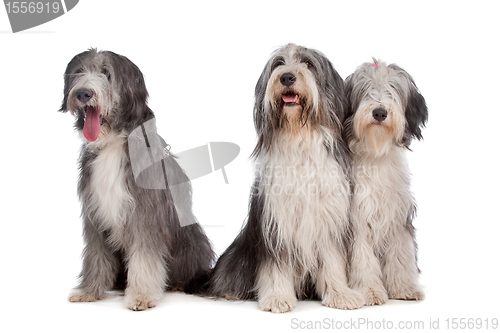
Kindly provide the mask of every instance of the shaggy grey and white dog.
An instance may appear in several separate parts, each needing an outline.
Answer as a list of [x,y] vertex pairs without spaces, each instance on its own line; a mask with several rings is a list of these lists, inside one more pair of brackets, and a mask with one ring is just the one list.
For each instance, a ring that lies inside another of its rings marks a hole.
[[[142,73],[129,59],[111,52],[91,49],[74,57],[68,65],[64,77],[64,98],[60,111],[65,112],[69,111],[76,116],[75,128],[84,135],[80,159],[80,172],[78,192],[81,201],[85,245],[80,284],[68,299],[73,302],[87,302],[102,299],[107,290],[125,287],[125,305],[132,310],[144,310],[156,305],[165,289],[185,290],[197,273],[210,270],[214,257],[209,242],[191,210],[191,187],[184,173],[172,156],[167,156],[162,163],[167,180],[183,184],[175,190],[182,192],[182,200],[174,202],[168,186],[160,186],[156,189],[148,189],[138,186],[132,172],[128,143],[128,137],[133,130],[153,119],[154,115],[147,105],[148,94]],[[181,227],[179,220],[180,216],[190,221],[186,227]]]
[[354,157],[353,177],[355,186],[351,207],[351,219],[353,227],[353,242],[350,256],[349,285],[363,294],[367,305],[384,304],[388,298],[395,299],[418,300],[425,298],[418,281],[419,273],[416,261],[416,246],[412,221],[415,215],[416,208],[410,188],[410,175],[405,154],[413,138],[422,139],[421,129],[426,123],[428,114],[425,101],[416,86],[411,76],[401,68],[393,64],[388,65],[374,59],[372,63],[364,63],[351,75],[346,79],[346,89],[349,105],[347,119],[345,123],[345,139]]
[[296,306],[297,298],[319,297],[325,306],[343,309],[354,309],[364,306],[364,300],[360,293],[348,288],[347,282],[345,242],[349,233],[348,217],[350,193],[348,174],[350,160],[348,150],[341,138],[341,130],[346,104],[343,81],[327,58],[318,51],[290,44],[279,49],[271,56],[262,73],[255,88],[254,122],[258,136],[258,142],[253,154],[256,161],[256,178],[250,198],[249,213],[246,224],[238,236],[219,259],[209,283],[211,295],[235,299],[248,299],[257,298],[261,309],[278,313],[290,311]]

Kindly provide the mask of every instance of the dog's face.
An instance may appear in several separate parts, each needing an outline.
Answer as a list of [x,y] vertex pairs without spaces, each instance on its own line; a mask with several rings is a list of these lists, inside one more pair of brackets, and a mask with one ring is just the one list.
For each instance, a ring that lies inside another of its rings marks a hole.
[[359,142],[369,151],[375,155],[385,155],[393,145],[404,146],[408,147],[413,138],[422,139],[421,130],[427,120],[427,108],[423,97],[418,90],[411,76],[401,68],[393,64],[387,65],[374,59],[374,63],[365,63],[346,79],[346,93],[348,100],[348,118],[346,122],[347,140],[350,145],[354,142]]
[[83,132],[86,139],[90,141],[95,141],[113,129],[118,131],[137,118],[143,117],[144,107],[148,96],[142,73],[131,61],[124,57],[109,51],[102,51],[98,52],[93,48],[74,57],[68,65],[64,77],[64,98],[60,110],[64,112],[69,111],[77,118],[75,127]]
[[285,131],[296,132],[303,128],[312,128],[321,126],[332,129],[332,131],[340,133],[340,125],[343,120],[345,103],[343,81],[327,58],[317,51],[292,44],[288,45],[277,50],[271,57],[265,67],[258,81],[255,91],[254,121],[258,135],[271,136],[274,132]]

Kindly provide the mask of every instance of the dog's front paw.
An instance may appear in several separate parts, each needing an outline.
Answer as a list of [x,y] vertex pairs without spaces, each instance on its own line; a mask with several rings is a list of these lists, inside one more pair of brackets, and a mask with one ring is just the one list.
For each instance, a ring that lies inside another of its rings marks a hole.
[[297,301],[296,297],[286,296],[273,295],[259,300],[259,307],[264,311],[270,311],[274,313],[284,313],[290,311],[296,307]]
[[408,300],[421,300],[425,299],[425,295],[423,291],[421,290],[419,286],[412,285],[408,286],[404,286],[397,290],[389,292],[389,299]]
[[376,288],[366,288],[368,289],[362,291],[362,293],[365,297],[365,305],[368,306],[377,305],[381,305],[387,302],[388,298],[387,292],[385,290]]
[[141,311],[149,309],[147,308],[152,308],[156,306],[158,300],[150,296],[137,293],[126,293],[125,297],[125,301],[126,307],[134,311]]
[[365,304],[365,300],[362,294],[356,291],[351,289],[346,290],[341,292],[327,292],[322,298],[322,305],[333,308],[348,310],[357,309],[363,307]]
[[75,289],[69,296],[68,300],[71,302],[94,302],[103,298],[103,296],[95,292],[92,292],[81,289]]

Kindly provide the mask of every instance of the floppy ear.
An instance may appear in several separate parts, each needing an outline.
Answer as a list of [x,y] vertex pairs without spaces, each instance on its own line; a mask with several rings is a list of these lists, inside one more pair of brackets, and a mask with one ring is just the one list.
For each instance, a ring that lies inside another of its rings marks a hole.
[[347,103],[346,110],[346,117],[343,123],[342,137],[344,141],[348,145],[348,149],[350,150],[349,143],[355,139],[353,127],[353,121],[355,112],[358,107],[360,99],[362,98],[360,94],[356,95],[354,91],[354,87],[356,78],[355,72],[347,77],[345,81],[345,85],[346,103]]
[[264,106],[265,100],[265,93],[267,86],[268,77],[267,73],[267,65],[261,74],[255,87],[255,101],[253,113],[254,123],[255,128],[258,134],[265,126],[265,104]]
[[410,145],[412,139],[415,138],[419,140],[423,139],[421,132],[421,130],[426,124],[428,117],[428,113],[426,103],[424,98],[419,91],[412,77],[404,70],[400,67],[394,64],[387,66],[392,68],[398,72],[398,75],[402,76],[407,83],[408,84],[407,101],[405,108],[406,127],[404,135],[402,139],[402,144],[407,147]]
[[265,94],[267,86],[268,81],[270,76],[270,70],[269,68],[271,60],[266,64],[264,69],[259,78],[255,88],[255,101],[253,113],[254,124],[258,137],[258,142],[251,156],[254,157],[258,156],[264,147],[265,146],[269,146],[272,139],[272,134],[273,132],[272,125],[268,124],[269,121],[268,116],[265,111]]
[[346,108],[346,119],[352,117],[357,110],[360,104],[367,92],[370,87],[370,81],[366,79],[367,75],[366,70],[366,66],[370,64],[366,63],[361,66],[353,73],[348,76],[345,81]]
[[410,138],[415,138],[419,140],[424,139],[421,133],[421,129],[425,127],[428,117],[428,112],[425,100],[419,91],[411,77],[409,77],[409,83],[410,89],[407,103],[405,111],[406,123],[405,137],[406,135]]
[[340,129],[341,125],[346,117],[347,102],[345,94],[345,85],[343,80],[338,73],[334,68],[331,62],[324,56],[318,53],[323,67],[325,71],[325,75],[327,79],[326,90],[326,94],[329,101],[330,107],[333,107],[333,110],[331,110],[331,114],[334,114],[339,119],[332,119],[334,123],[338,123]]
[[120,91],[120,116],[121,118],[120,123],[125,124],[130,128],[134,128],[153,117],[153,113],[147,105],[148,93],[143,75],[139,68],[131,61],[125,57],[109,51],[105,51],[110,55],[114,70],[113,84],[118,86]]
[[63,100],[61,104],[61,106],[58,111],[62,112],[66,112],[68,111],[67,104],[69,95],[70,85],[70,74],[69,76],[71,62],[70,62],[67,67],[64,75],[64,79]]
[[145,105],[148,97],[148,93],[145,85],[145,81],[143,75],[137,66],[127,58],[112,52],[106,51],[111,57],[114,70],[114,77],[121,89],[121,104],[122,112],[135,112],[138,106]]
[[348,76],[345,81],[345,86],[346,106],[346,119],[353,115],[355,110],[353,110],[353,104],[351,100],[352,99],[353,87],[353,81],[354,73]]
[[68,64],[65,71],[64,76],[64,88],[63,92],[64,96],[61,105],[60,109],[57,111],[63,112],[68,112],[67,104],[69,96],[69,93],[72,87],[72,79],[76,72],[76,68],[82,64],[81,59],[85,58],[93,49],[85,51],[75,56]]

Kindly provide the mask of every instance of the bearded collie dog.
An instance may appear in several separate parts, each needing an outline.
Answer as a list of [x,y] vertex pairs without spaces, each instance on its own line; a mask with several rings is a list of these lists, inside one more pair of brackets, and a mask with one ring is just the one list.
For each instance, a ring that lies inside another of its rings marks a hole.
[[251,192],[248,218],[241,232],[219,259],[208,284],[209,295],[231,299],[257,299],[261,310],[280,313],[292,310],[296,305],[298,298],[320,297],[323,305],[341,309],[355,309],[365,305],[361,293],[348,288],[346,268],[346,242],[349,238],[350,230],[349,222],[350,188],[349,174],[350,155],[340,133],[346,112],[346,102],[343,81],[328,59],[318,51],[295,45],[290,43],[274,52],[265,67],[257,83],[255,91],[254,122],[258,137],[258,143],[253,153],[256,171],[255,181]]
[[[143,136],[141,151],[163,150],[158,145],[154,148],[154,142],[160,142],[151,131],[146,133],[144,123],[150,128],[155,115],[147,105],[148,94],[142,73],[130,60],[113,52],[90,49],[74,57],[68,64],[64,77],[64,98],[60,111],[69,112],[76,117],[75,127],[83,141],[79,163],[80,171],[78,193],[82,204],[83,234],[85,242],[80,283],[68,299],[72,302],[90,302],[102,299],[106,292],[114,288],[125,288],[125,303],[128,308],[134,310],[144,310],[155,306],[165,290],[184,290],[196,274],[210,270],[213,264],[214,255],[208,240],[192,212],[190,183],[172,155],[165,156],[158,162],[165,178],[153,187],[143,186],[133,174],[134,163],[143,161],[132,161],[131,139],[134,129]],[[178,184],[174,192],[169,188],[168,183]],[[173,193],[179,199],[174,202]]]

